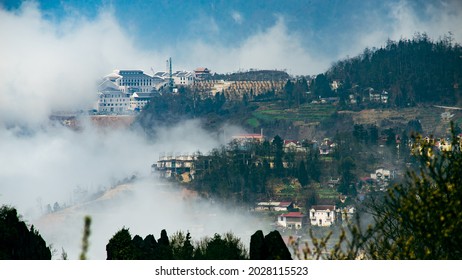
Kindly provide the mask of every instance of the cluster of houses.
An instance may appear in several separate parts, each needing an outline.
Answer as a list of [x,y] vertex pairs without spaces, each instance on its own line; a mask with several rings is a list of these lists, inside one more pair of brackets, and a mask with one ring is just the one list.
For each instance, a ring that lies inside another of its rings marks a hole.
[[337,223],[341,223],[352,219],[355,212],[355,207],[338,208],[334,205],[314,205],[309,209],[307,211],[307,215],[297,210],[293,202],[258,202],[253,211],[260,212],[271,212],[275,213],[279,212],[282,213],[277,216],[276,226],[286,229],[293,229],[297,230],[305,228],[309,226],[326,227],[332,226]]
[[[367,101],[378,104],[387,104],[389,101],[389,94],[386,90],[378,91],[371,87],[365,88],[362,96],[361,96],[357,94],[349,94],[348,97],[348,101],[350,104],[354,104],[358,103],[358,100]],[[336,91],[341,87],[341,82],[337,80],[334,80],[330,85],[332,91],[338,92]],[[320,99],[321,103],[325,103],[329,101],[334,102],[338,102],[338,97],[334,100],[330,99],[332,100],[325,99],[324,102]]]
[[198,81],[208,78],[210,75],[210,69],[200,67],[192,72],[184,71],[178,71],[171,73],[167,71],[162,71],[156,72],[152,75],[148,75],[141,70],[116,70],[103,78],[98,87],[98,98],[94,107],[94,111],[99,114],[126,114],[136,111],[141,111],[152,98],[153,96],[157,94],[161,88],[172,85],[173,87],[191,85]]

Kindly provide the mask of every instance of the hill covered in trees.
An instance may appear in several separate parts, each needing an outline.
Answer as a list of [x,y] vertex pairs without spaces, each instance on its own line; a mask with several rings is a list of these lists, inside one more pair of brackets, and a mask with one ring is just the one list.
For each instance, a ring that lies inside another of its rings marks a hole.
[[389,106],[406,107],[413,106],[420,103],[425,103],[453,105],[460,100],[460,88],[462,84],[462,48],[458,43],[454,44],[452,37],[448,35],[437,41],[433,41],[425,34],[415,34],[414,39],[402,39],[398,41],[388,41],[385,47],[369,49],[365,49],[361,55],[336,62],[325,74],[328,81],[340,81],[341,85],[337,92],[340,98],[347,99],[349,94],[364,95],[362,91],[371,89],[389,92]]
[[[282,138],[302,139],[326,134],[331,136],[338,131],[351,130],[356,122],[357,114],[366,109],[380,109],[399,116],[399,110],[427,107],[433,105],[462,106],[462,97],[460,89],[462,82],[462,47],[449,36],[433,41],[424,34],[417,34],[414,38],[397,41],[387,41],[386,46],[376,49],[367,49],[360,55],[335,62],[327,72],[311,77],[291,77],[282,71],[270,70],[257,70],[227,74],[214,74],[213,79],[223,80],[227,83],[242,83],[246,81],[251,85],[260,83],[255,81],[265,81],[272,84],[276,83],[285,85],[277,90],[269,88],[263,92],[249,86],[240,89],[238,94],[234,88],[223,86],[221,90],[214,89],[207,94],[199,94],[196,86],[180,87],[177,94],[165,93],[155,97],[138,118],[139,123],[144,127],[149,129],[158,124],[166,124],[171,125],[185,119],[198,118],[204,120],[204,127],[213,131],[220,129],[225,123],[238,125],[250,132],[260,132],[261,128],[269,138],[279,134]],[[441,110],[437,112],[426,109],[416,113],[415,118],[433,113],[438,118]],[[383,118],[375,121],[376,125],[392,128],[386,125],[389,121]],[[431,121],[423,127],[435,127],[435,121]],[[406,124],[413,119],[406,118],[402,123]],[[350,111],[349,115],[336,113]],[[392,116],[387,119],[397,119]]]

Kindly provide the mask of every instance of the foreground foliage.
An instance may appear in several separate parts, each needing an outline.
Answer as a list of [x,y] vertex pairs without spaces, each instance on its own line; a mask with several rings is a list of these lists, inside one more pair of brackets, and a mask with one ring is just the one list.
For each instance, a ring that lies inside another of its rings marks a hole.
[[323,238],[317,238],[312,235],[313,244],[299,245],[295,240],[291,240],[291,244],[298,259],[381,259],[390,260],[423,259],[445,260],[450,259],[462,259],[462,213],[461,209],[462,193],[462,164],[461,139],[453,133],[451,149],[447,151],[441,151],[437,149],[432,141],[427,141],[416,137],[414,148],[419,165],[418,170],[412,170],[408,172],[406,181],[391,188],[383,200],[374,200],[368,204],[368,212],[372,217],[374,222],[366,228],[361,227],[359,219],[341,231],[339,241],[330,249],[327,245],[332,233]]
[[32,225],[29,229],[24,221],[20,220],[16,209],[6,206],[2,206],[0,209],[0,259],[15,260],[51,260],[51,251],[37,230]]
[[108,260],[213,260],[233,260],[256,259],[291,259],[291,255],[280,234],[276,231],[271,232],[264,237],[262,231],[258,231],[251,237],[250,250],[250,255],[240,239],[231,233],[226,233],[222,235],[216,234],[212,237],[206,237],[193,244],[190,233],[177,232],[169,238],[166,231],[162,229],[160,239],[156,240],[152,234],[147,236],[144,240],[138,235],[132,238],[128,229],[124,228],[116,233],[109,241],[106,247],[107,255]]

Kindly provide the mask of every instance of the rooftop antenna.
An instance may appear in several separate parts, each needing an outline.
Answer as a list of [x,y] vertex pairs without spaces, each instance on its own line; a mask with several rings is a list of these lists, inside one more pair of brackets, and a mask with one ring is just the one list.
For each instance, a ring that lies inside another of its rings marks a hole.
[[167,65],[169,76],[169,86],[170,92],[173,92],[173,87],[174,85],[172,75],[173,77],[172,68],[172,61],[171,56],[167,61]]

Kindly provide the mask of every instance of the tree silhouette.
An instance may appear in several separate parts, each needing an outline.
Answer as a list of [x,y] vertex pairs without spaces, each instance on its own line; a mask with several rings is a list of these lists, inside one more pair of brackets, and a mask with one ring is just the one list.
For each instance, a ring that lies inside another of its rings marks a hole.
[[251,236],[250,247],[250,259],[255,260],[290,260],[292,259],[291,255],[280,234],[278,231],[273,231],[268,234],[269,235],[263,236],[263,231],[259,230]]
[[21,221],[15,208],[9,207],[5,205],[0,208],[0,259],[9,260],[51,260],[51,253],[50,249],[37,230],[35,230],[33,224],[29,230],[24,221]]

